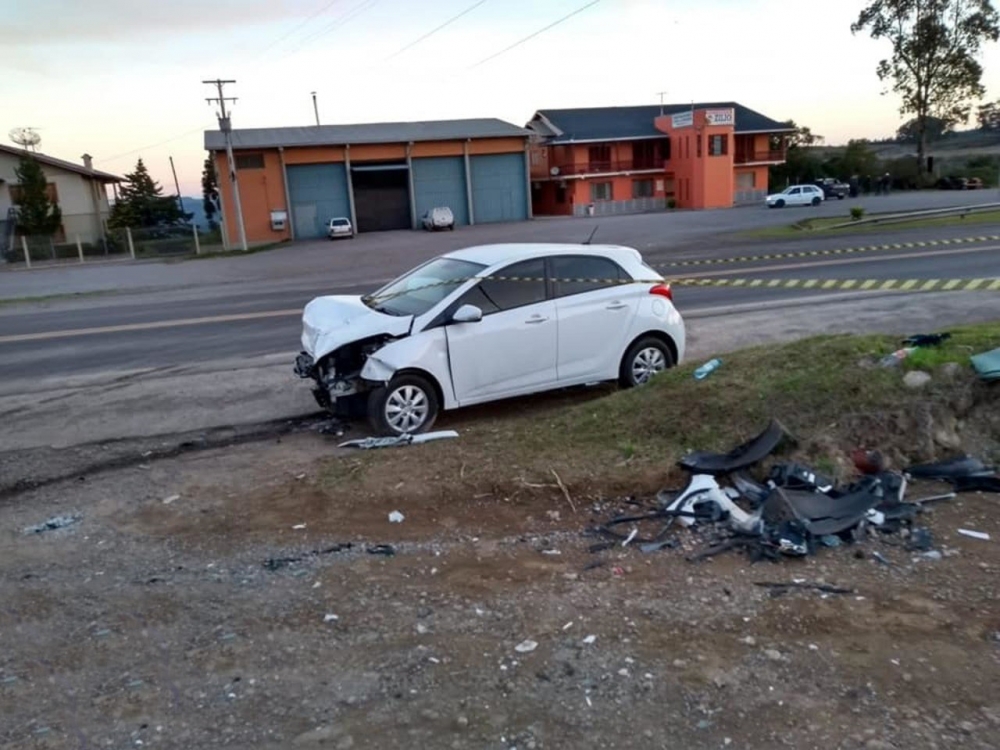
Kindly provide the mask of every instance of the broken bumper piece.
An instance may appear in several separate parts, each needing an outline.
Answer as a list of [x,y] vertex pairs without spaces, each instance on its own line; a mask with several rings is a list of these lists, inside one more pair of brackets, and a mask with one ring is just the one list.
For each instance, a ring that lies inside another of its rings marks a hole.
[[295,374],[302,379],[306,379],[314,377],[315,365],[313,358],[305,352],[301,352],[296,358],[294,368]]

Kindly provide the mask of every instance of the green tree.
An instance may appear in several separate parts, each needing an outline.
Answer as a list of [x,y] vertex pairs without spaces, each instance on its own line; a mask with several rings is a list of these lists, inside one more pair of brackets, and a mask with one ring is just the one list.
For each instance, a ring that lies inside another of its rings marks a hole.
[[203,201],[203,207],[210,229],[214,231],[218,226],[215,216],[221,214],[221,208],[217,174],[214,160],[211,155],[205,159],[202,177]]
[[154,227],[176,223],[191,217],[180,210],[175,197],[163,196],[161,186],[153,180],[140,157],[137,163],[135,171],[125,175],[125,180],[119,191],[119,196],[112,209],[109,224],[114,227]]
[[992,131],[996,131],[1000,130],[1000,101],[995,101],[978,107],[976,117],[979,128],[983,130]]
[[60,207],[49,198],[47,180],[40,165],[34,157],[25,152],[21,157],[15,172],[18,188],[14,202],[17,207],[17,229],[21,234],[29,236],[38,235],[51,236],[57,232],[61,226],[62,216]]
[[[933,142],[939,140],[945,135],[953,130],[954,122],[936,117],[930,116],[925,119],[924,132],[927,142]],[[918,143],[920,135],[919,122],[917,118],[912,118],[899,127],[896,134],[896,140],[901,143]]]
[[888,39],[892,47],[891,57],[881,60],[876,71],[881,81],[892,83],[892,88],[901,98],[900,113],[914,115],[917,121],[917,163],[919,172],[925,162],[928,118],[935,117],[951,122],[964,122],[969,118],[969,101],[983,97],[984,89],[981,82],[983,69],[978,59],[983,43],[1000,38],[1000,20],[991,0],[873,0],[860,13],[851,30],[854,34],[866,30],[873,39]]
[[849,141],[843,153],[828,160],[825,165],[827,172],[832,176],[846,180],[856,176],[861,178],[881,173],[881,165],[878,157],[867,141],[861,139]]
[[812,148],[822,143],[823,136],[813,133],[809,127],[799,126],[791,119],[783,123],[791,129],[791,133],[773,136],[771,146],[773,150],[779,150],[783,142],[787,144],[785,163],[771,167],[769,177],[770,186],[783,188],[789,184],[811,182],[824,175],[821,161]]

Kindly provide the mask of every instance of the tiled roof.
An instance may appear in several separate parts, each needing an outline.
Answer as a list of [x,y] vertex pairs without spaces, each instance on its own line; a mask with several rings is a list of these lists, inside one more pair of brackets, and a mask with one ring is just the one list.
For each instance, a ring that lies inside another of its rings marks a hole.
[[[93,177],[102,182],[122,182],[123,178],[115,175],[97,170],[89,170],[82,164],[70,162],[40,153],[32,152],[32,156],[41,164],[47,165],[86,176]],[[0,144],[0,152],[5,153],[19,157],[24,153],[23,149]]]
[[655,119],[662,114],[671,115],[693,109],[733,109],[735,116],[735,132],[786,132],[792,130],[788,126],[735,102],[708,103],[628,106],[618,107],[538,110],[534,119],[542,118],[559,132],[549,143],[566,143],[576,141],[663,137],[664,133],[655,127]]

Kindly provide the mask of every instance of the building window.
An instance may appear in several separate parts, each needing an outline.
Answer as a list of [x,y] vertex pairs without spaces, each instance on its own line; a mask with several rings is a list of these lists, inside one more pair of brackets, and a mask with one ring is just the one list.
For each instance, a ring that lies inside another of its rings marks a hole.
[[632,180],[632,198],[646,198],[654,196],[654,183],[652,179],[644,179],[640,180]]
[[633,159],[633,169],[657,169],[663,166],[657,163],[657,159],[658,143],[654,141],[638,141],[632,143]]
[[755,189],[756,185],[755,183],[756,173],[755,171],[743,171],[737,172],[736,179],[736,187],[740,190],[750,190]]
[[711,135],[709,142],[709,156],[723,156],[728,154],[728,135]]
[[702,155],[702,138],[699,133],[696,137],[696,157],[701,159]]
[[668,139],[664,139],[658,142],[659,154],[659,158],[661,162],[665,162],[671,159],[671,141]]
[[588,152],[588,158],[589,168],[591,172],[602,171],[611,171],[611,151],[610,146],[606,145],[590,146]]
[[238,170],[251,169],[264,169],[265,166],[263,153],[237,153],[235,156],[235,165]]
[[591,202],[606,201],[613,200],[613,187],[611,182],[595,182],[590,185]]
[[[48,182],[46,186],[46,195],[49,202],[54,205],[58,205],[58,192],[55,183]],[[22,186],[18,185],[10,185],[9,188],[10,199],[13,204],[18,205],[23,196]]]

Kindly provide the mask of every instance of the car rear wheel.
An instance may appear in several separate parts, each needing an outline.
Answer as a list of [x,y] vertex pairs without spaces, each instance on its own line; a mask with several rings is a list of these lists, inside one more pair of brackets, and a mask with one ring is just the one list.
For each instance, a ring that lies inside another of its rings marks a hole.
[[814,197],[811,202],[811,205],[815,207],[815,206],[819,206],[822,200],[818,197]]
[[651,336],[647,336],[640,339],[630,346],[623,358],[620,368],[619,382],[622,387],[627,388],[639,386],[648,382],[653,376],[674,366],[673,356],[668,346],[661,340]]
[[427,379],[419,375],[406,374],[392,378],[386,386],[375,389],[369,394],[368,413],[370,424],[379,434],[390,435],[417,434],[428,431],[433,425],[439,412],[439,402],[435,389]]

